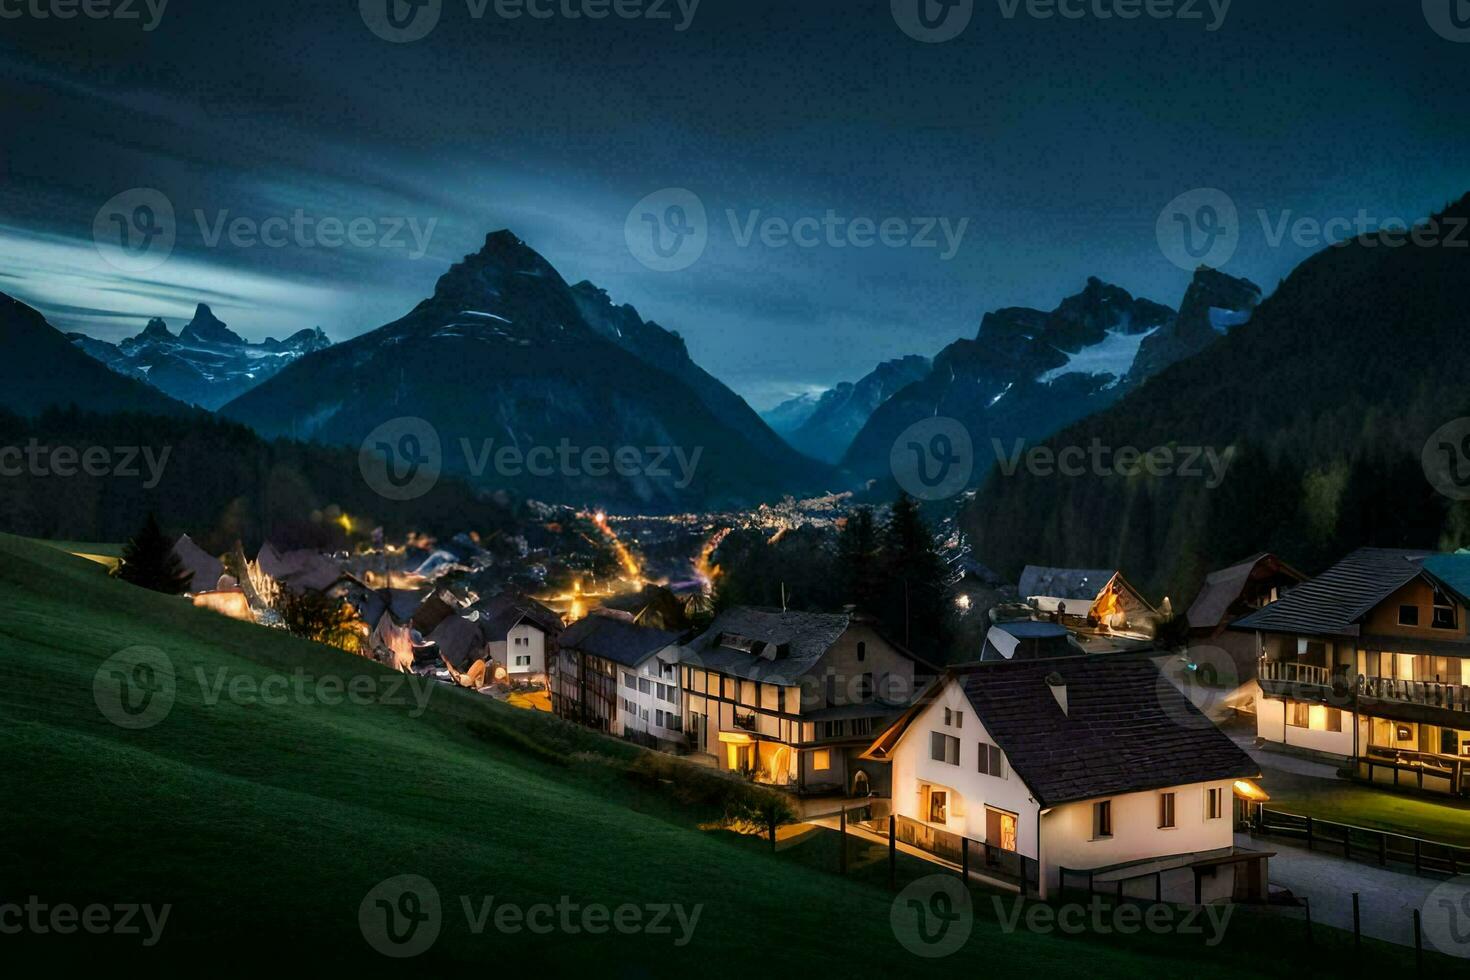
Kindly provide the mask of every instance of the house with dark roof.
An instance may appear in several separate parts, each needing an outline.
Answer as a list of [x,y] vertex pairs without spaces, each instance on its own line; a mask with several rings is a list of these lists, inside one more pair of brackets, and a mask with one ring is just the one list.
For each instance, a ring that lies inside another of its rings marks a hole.
[[738,607],[719,614],[706,632],[685,645],[682,663],[684,723],[691,751],[707,756],[720,768],[742,773],[756,781],[803,794],[841,794],[860,797],[887,792],[887,768],[860,759],[872,736],[904,709],[938,671],[888,639],[868,619],[847,613],[827,614]]
[[1306,577],[1275,555],[1262,552],[1225,568],[1209,573],[1187,613],[1189,643],[1192,648],[1218,650],[1230,657],[1234,667],[1235,679],[1244,685],[1254,680],[1258,658],[1251,637],[1247,634],[1229,629],[1231,623],[1278,600],[1290,590],[1305,581]]
[[552,710],[568,720],[660,749],[679,749],[685,745],[679,684],[680,634],[639,625],[621,616],[595,613],[571,625],[560,636],[552,685]]
[[899,839],[961,862],[966,851],[978,875],[1045,897],[1066,882],[1126,896],[1194,903],[1265,898],[1268,854],[1234,846],[1236,782],[1259,778],[1259,767],[1161,675],[1151,660],[1142,655],[1110,654],[975,664],[950,669],[872,743],[863,756],[891,767],[892,809]]
[[1470,578],[1470,553],[1440,554],[1411,550],[1363,548],[1261,609],[1236,620],[1230,627],[1249,636],[1254,644],[1260,689],[1256,707],[1258,737],[1278,745],[1350,763],[1360,778],[1389,786],[1470,796]]
[[559,615],[532,597],[511,593],[505,593],[477,603],[472,607],[495,675],[515,684],[538,684],[550,686],[557,656],[556,649],[565,625]]

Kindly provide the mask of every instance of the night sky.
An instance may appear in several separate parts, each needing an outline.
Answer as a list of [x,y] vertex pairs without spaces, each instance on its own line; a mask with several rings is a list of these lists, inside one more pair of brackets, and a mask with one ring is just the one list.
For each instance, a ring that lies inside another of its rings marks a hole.
[[[510,227],[574,282],[587,278],[686,338],[694,358],[762,409],[792,393],[860,377],[882,359],[937,350],[976,329],[984,311],[1009,305],[1051,307],[1094,275],[1176,307],[1189,276],[1161,250],[1155,228],[1168,201],[1195,188],[1221,188],[1239,208],[1239,246],[1224,269],[1272,289],[1317,243],[1272,243],[1261,219],[1418,219],[1470,189],[1470,36],[1459,41],[1443,0],[1234,0],[1214,31],[1220,0],[1192,5],[1201,19],[1098,18],[1121,0],[1072,0],[1084,18],[1034,18],[1005,0],[976,0],[970,25],[952,41],[925,44],[902,31],[889,0],[702,0],[690,19],[674,0],[659,3],[668,19],[569,19],[559,12],[599,0],[542,0],[553,18],[472,16],[465,0],[443,0],[438,25],[420,41],[391,44],[372,33],[356,0],[171,0],[155,26],[145,0],[128,0],[140,19],[36,18],[65,0],[0,0],[0,288],[43,310],[56,326],[118,340],[160,315],[177,331],[201,300],[251,341],[320,325],[337,341],[384,324],[428,295],[441,272],[497,228]],[[913,231],[928,217],[968,223],[956,255],[939,248],[741,245],[726,211],[737,217],[900,219]],[[93,224],[108,199],[136,187],[160,189],[176,211],[176,246],[163,265],[131,275],[102,261]],[[663,273],[639,263],[624,235],[639,200],[664,188],[688,188],[708,210],[708,248],[689,268]],[[299,208],[308,218],[371,219],[374,243],[270,246],[206,240],[219,218],[290,218]],[[406,228],[393,249],[375,242],[402,218],[433,229],[423,256]]]

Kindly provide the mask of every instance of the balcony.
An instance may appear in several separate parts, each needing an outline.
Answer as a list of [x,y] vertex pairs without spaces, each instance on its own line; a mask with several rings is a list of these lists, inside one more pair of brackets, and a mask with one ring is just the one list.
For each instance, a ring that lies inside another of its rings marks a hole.
[[1359,676],[1357,686],[1359,707],[1365,714],[1405,721],[1421,722],[1459,728],[1470,726],[1470,686],[1432,681],[1419,681],[1388,678]]
[[1268,696],[1303,701],[1311,701],[1345,706],[1352,692],[1346,665],[1328,667],[1289,661],[1263,659],[1259,660],[1258,677],[1262,691]]

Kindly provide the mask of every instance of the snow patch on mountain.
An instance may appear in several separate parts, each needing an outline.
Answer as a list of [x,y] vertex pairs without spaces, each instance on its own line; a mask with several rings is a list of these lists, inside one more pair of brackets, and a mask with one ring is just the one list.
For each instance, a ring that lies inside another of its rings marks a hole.
[[1040,374],[1036,380],[1041,384],[1048,384],[1064,376],[1072,374],[1082,374],[1094,376],[1110,375],[1115,379],[1109,387],[1116,384],[1129,373],[1137,357],[1138,352],[1144,341],[1162,328],[1155,327],[1142,333],[1128,333],[1123,329],[1107,331],[1104,340],[1069,356],[1066,364]]

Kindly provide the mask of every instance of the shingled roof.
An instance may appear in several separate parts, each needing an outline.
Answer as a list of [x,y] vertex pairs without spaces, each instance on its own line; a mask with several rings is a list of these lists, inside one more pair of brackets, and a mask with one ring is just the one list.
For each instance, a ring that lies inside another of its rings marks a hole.
[[1023,600],[1033,597],[1055,598],[1064,600],[1093,602],[1116,574],[1116,570],[1067,569],[1036,566],[1026,566],[1021,575],[1018,588],[1020,596]]
[[659,651],[678,642],[680,634],[639,626],[619,618],[594,614],[575,623],[561,635],[560,649],[577,651],[605,659],[624,666],[635,668]]
[[1231,609],[1241,598],[1247,586],[1263,562],[1268,564],[1267,573],[1276,572],[1299,581],[1306,579],[1303,575],[1268,552],[1261,552],[1237,564],[1209,573],[1197,596],[1187,612],[1187,620],[1191,629],[1210,630],[1218,628],[1225,620]]
[[744,607],[736,607],[718,615],[707,631],[688,644],[686,660],[717,672],[746,679],[791,685],[817,663],[851,624],[852,617],[847,614],[827,614]]
[[553,637],[559,635],[564,627],[562,620],[555,612],[532,598],[510,593],[505,593],[480,603],[473,607],[480,612],[479,622],[481,631],[488,642],[504,642],[512,629],[522,622],[527,622]]
[[[960,684],[987,733],[1006,755],[1010,765],[1042,807],[1168,787],[1228,779],[1260,777],[1260,767],[1178,691],[1146,656],[1110,655],[972,665],[953,669],[875,743],[868,756],[885,759],[919,714],[949,680]],[[1063,711],[1051,685],[1053,679],[1065,684],[1067,711]]]
[[1276,602],[1231,624],[1231,629],[1253,631],[1316,635],[1357,635],[1358,622],[1365,614],[1424,571],[1423,561],[1431,552],[1396,549],[1362,548],[1353,552],[1317,577],[1298,586]]

